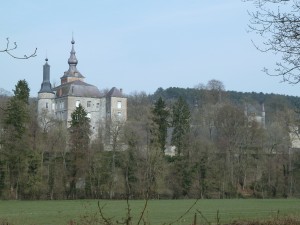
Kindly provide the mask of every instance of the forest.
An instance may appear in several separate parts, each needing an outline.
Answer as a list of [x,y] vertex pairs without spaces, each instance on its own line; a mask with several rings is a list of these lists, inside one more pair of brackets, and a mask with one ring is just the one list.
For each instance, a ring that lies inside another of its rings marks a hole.
[[[90,126],[86,111],[81,105],[74,111],[68,129],[61,121],[53,119],[49,120],[37,115],[37,99],[29,97],[30,88],[24,79],[16,84],[13,96],[0,96],[0,199],[162,199],[201,198],[205,199],[244,198],[285,198],[300,197],[300,151],[291,139],[291,134],[298,135],[300,98],[275,94],[249,93],[226,91],[222,82],[213,79],[204,85],[199,85],[194,88],[158,88],[155,93],[136,92],[128,95],[128,118],[126,122],[111,121],[108,127],[100,127],[99,135],[94,139],[90,139]],[[105,150],[108,145],[110,151]]]

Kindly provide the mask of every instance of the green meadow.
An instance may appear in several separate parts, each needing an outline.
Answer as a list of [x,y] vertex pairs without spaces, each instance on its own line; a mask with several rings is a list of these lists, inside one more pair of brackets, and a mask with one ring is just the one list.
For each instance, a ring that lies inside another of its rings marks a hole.
[[[191,224],[196,213],[197,215],[197,222],[204,224],[208,222],[216,224],[219,219],[220,223],[225,223],[236,220],[265,220],[280,217],[292,216],[300,218],[300,200],[296,199],[269,199],[265,200],[259,199],[232,199],[228,200],[198,200],[195,205],[195,200],[148,200],[143,219],[151,224],[167,224],[176,221],[174,224]],[[65,200],[43,201],[6,201],[4,200],[0,202],[0,221],[7,221],[12,224],[17,225],[63,225],[70,224],[71,220],[76,222],[85,221],[91,221],[89,225],[99,217],[98,200]],[[107,217],[113,217],[113,221],[120,220],[126,217],[128,207],[126,201],[116,200],[99,200],[99,204],[102,208],[103,214]],[[145,201],[139,200],[129,201],[130,214],[133,216],[133,221],[137,222],[145,205]],[[191,208],[189,212],[185,214],[189,208]]]

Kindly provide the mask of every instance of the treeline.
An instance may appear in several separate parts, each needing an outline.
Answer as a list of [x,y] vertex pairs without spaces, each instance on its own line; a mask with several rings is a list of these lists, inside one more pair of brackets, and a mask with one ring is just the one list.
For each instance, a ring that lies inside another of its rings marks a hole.
[[[128,119],[126,123],[119,121],[107,121],[107,127],[99,127],[99,136],[91,141],[90,136],[90,125],[84,108],[80,106],[73,112],[69,128],[60,122],[48,117],[46,112],[41,116],[36,115],[36,101],[29,99],[29,88],[25,80],[18,82],[13,97],[0,98],[0,116],[1,120],[0,147],[0,199],[58,199],[103,198],[117,199],[122,198],[138,199],[151,198],[234,198],[241,197],[267,198],[300,197],[300,152],[292,146],[291,134],[299,124],[299,117],[296,97],[257,93],[242,93],[225,91],[222,82],[213,80],[204,85],[187,89],[178,88],[158,89],[152,96],[142,92],[128,95]],[[265,120],[259,120],[262,116],[262,103],[264,103],[266,116]]]

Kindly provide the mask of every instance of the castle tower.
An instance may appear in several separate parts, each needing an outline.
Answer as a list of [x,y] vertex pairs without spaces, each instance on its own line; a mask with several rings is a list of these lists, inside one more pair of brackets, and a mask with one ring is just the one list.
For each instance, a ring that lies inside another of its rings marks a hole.
[[114,121],[125,122],[127,119],[127,98],[123,96],[122,91],[122,89],[120,90],[115,87],[113,87],[106,95],[106,111],[107,109],[106,116],[107,120]]
[[117,134],[121,128],[123,123],[127,120],[127,98],[124,97],[122,93],[122,89],[118,90],[115,86],[106,94],[105,98],[106,106],[106,117],[105,126],[106,130],[105,137],[105,143],[111,145],[110,147],[106,146],[108,150],[113,150],[109,148],[112,146]]
[[262,127],[265,128],[265,112],[264,103],[262,103],[261,107],[262,107],[261,111],[262,109],[262,116],[261,114],[262,118]]
[[247,119],[248,117],[248,108],[246,103],[244,103],[244,114]]
[[48,60],[46,57],[45,61],[46,61],[43,67],[43,82],[42,82],[40,91],[38,93],[38,115],[41,116],[52,115],[54,111],[53,102],[55,95],[52,89],[50,81],[50,65],[48,64]]
[[70,54],[70,56],[68,60],[69,67],[68,71],[65,71],[63,76],[61,78],[61,84],[67,83],[70,82],[77,80],[83,81],[84,77],[78,70],[76,66],[77,66],[78,62],[78,61],[75,54],[76,54],[75,49],[74,51],[74,46],[75,42],[73,38],[72,37],[71,45],[72,43],[72,48]]

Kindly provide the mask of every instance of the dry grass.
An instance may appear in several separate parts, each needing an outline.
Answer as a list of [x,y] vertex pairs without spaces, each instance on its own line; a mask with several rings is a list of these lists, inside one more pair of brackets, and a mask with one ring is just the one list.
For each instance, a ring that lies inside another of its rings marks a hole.
[[283,219],[277,219],[265,221],[250,221],[244,222],[240,221],[236,221],[226,225],[300,225],[300,220],[293,218],[285,218]]

